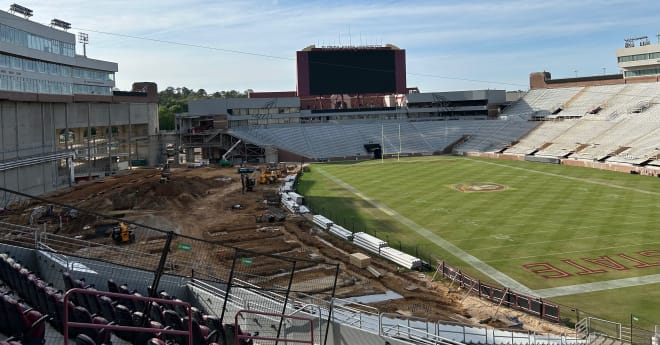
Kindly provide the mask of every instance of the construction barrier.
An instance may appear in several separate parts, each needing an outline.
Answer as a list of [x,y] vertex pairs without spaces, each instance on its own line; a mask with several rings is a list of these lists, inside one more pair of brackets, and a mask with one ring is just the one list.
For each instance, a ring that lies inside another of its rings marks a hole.
[[443,261],[438,268],[438,273],[442,273],[443,277],[451,280],[450,286],[457,283],[460,288],[469,290],[469,292],[498,304],[527,313],[552,322],[560,322],[560,310],[559,305],[546,301],[542,299],[513,291],[505,287],[497,287],[489,285],[471,277],[458,269],[447,264]]

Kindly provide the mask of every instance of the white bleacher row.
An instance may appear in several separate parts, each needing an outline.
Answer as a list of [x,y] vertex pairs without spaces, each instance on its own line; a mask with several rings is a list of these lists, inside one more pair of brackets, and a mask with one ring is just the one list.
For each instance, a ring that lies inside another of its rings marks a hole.
[[558,108],[566,103],[583,88],[578,87],[571,88],[555,89],[532,89],[522,98],[512,104],[505,109],[502,114],[510,118],[515,117],[527,120],[534,116],[541,116],[550,114]]
[[538,151],[535,155],[544,156],[561,157],[574,151],[577,147],[583,143],[588,143],[592,142],[592,139],[606,132],[616,124],[614,121],[590,120],[566,120],[565,122],[573,123],[573,125],[554,138],[552,144],[543,149]]
[[317,214],[312,217],[312,223],[319,227],[319,228],[347,241],[351,242],[357,246],[381,257],[395,263],[400,266],[409,269],[416,269],[422,266],[423,263],[421,259],[405,253],[389,246],[387,242],[364,232],[359,232],[353,233],[349,230],[336,224],[331,220],[323,215]]
[[501,121],[500,127],[494,128],[489,127],[478,129],[471,135],[469,140],[456,146],[455,151],[460,153],[472,151],[487,152],[496,152],[511,145],[517,138],[535,128],[540,123],[532,121]]
[[634,164],[638,164],[650,159],[653,157],[657,158],[660,153],[660,124],[657,124],[654,130],[645,135],[640,137],[629,145],[631,148],[616,155],[608,159],[607,161],[614,162],[618,162]]
[[363,232],[358,232],[353,234],[353,243],[358,246],[362,248],[375,254],[380,254],[380,249],[383,247],[387,247],[388,243],[377,238],[373,236]]
[[411,255],[402,252],[393,248],[389,247],[384,247],[380,249],[380,256],[381,256],[403,267],[410,269],[421,266],[422,263],[420,259]]
[[283,185],[279,188],[280,198],[280,202],[283,207],[291,213],[305,214],[310,212],[309,208],[303,205],[304,197],[294,191],[294,185],[298,175],[289,175],[285,177],[285,181]]
[[[564,110],[557,115],[571,117],[582,114],[582,117],[561,121],[546,121],[520,139],[518,143],[504,152],[516,154],[535,154],[540,156],[559,157],[567,156],[571,158],[597,160],[607,158],[606,162],[615,162],[638,164],[657,156],[660,152],[660,92],[660,83],[593,86],[582,88],[569,88],[563,93],[550,93],[546,90],[532,90],[519,101],[505,110],[502,115],[510,117],[518,115],[517,111],[553,111],[548,105],[562,103]],[[596,114],[588,114],[588,111],[598,107],[602,109]],[[606,157],[613,153],[619,153],[611,157]]]
[[321,215],[314,215],[313,218],[313,223],[318,226],[322,229],[328,231],[334,224],[331,220]]
[[239,127],[231,129],[232,134],[246,141],[259,145],[271,145],[310,158],[324,158],[343,157],[350,158],[367,155],[364,144],[381,144],[384,154],[403,153],[431,153],[443,150],[464,136],[470,136],[468,143],[475,141],[474,148],[497,151],[507,147],[538,124],[512,117],[508,120],[460,120],[411,122],[405,121],[391,121],[364,123],[344,123],[310,124],[293,126]]
[[541,147],[547,140],[547,138],[553,138],[559,135],[573,125],[572,121],[567,120],[565,121],[545,121],[531,132],[519,140],[517,144],[507,150],[506,153],[523,154],[529,154]]
[[610,85],[594,87],[586,87],[576,94],[574,98],[564,105],[561,114],[565,116],[590,116],[589,112],[599,107],[602,108],[609,98],[618,93],[626,86],[623,83],[618,85]]
[[533,116],[540,116],[549,115],[557,109],[561,107],[565,104],[579,92],[582,90],[582,87],[571,87],[569,88],[545,89],[543,93],[533,102],[530,105],[534,112]]
[[288,175],[285,179],[284,184],[280,187],[279,192],[281,193],[285,193],[294,191],[294,186],[296,179],[296,177],[292,175]]
[[653,117],[655,117],[655,122],[660,122],[660,106],[653,106],[645,112],[638,114],[630,114],[620,118],[618,124],[599,136],[594,138],[590,146],[575,154],[574,157],[580,159],[598,160],[613,152],[621,147],[635,147],[634,142],[644,137],[648,137],[653,131],[658,129],[659,125],[653,125]]
[[284,208],[291,213],[298,213],[303,214],[309,212],[309,209],[297,203],[291,199],[292,198],[288,196],[288,193],[283,193],[281,197],[281,204],[283,208]]
[[348,241],[353,241],[353,233],[349,230],[341,226],[336,224],[332,224],[329,228],[328,232],[329,232],[334,235]]

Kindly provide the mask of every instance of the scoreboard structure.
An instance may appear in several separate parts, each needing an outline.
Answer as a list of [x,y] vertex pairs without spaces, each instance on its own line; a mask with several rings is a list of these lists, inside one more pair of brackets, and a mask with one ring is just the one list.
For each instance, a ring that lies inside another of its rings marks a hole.
[[311,46],[297,52],[297,92],[299,97],[318,96],[340,94],[406,94],[405,50],[389,45],[372,47],[326,47],[318,48]]

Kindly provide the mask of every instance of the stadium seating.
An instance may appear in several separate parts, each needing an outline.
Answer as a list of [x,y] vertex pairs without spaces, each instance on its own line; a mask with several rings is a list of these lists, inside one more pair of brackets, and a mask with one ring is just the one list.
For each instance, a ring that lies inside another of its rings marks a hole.
[[621,91],[625,87],[624,83],[619,85],[597,86],[585,87],[566,103],[563,105],[562,110],[559,114],[560,116],[569,117],[589,117],[591,112],[600,107],[604,108],[607,101],[610,98]]
[[[564,102],[563,109],[557,116],[565,115],[572,119],[545,121],[528,134],[521,138],[517,144],[504,152],[515,154],[530,154],[559,158],[564,157],[588,160],[601,160],[605,159],[609,162],[632,164],[640,164],[659,154],[660,107],[654,104],[654,100],[660,99],[660,83],[649,83],[601,86],[592,86],[581,89]],[[503,116],[517,116],[516,112],[544,108],[549,111],[547,104],[554,104],[547,100],[550,90],[531,90],[520,103],[528,104],[528,109],[515,104],[505,110]],[[564,93],[553,91],[555,95],[564,97],[576,89],[565,89]],[[600,111],[591,113],[594,107],[599,107]]]
[[272,145],[291,152],[315,159],[340,158],[350,159],[356,156],[368,155],[364,148],[365,143],[381,143],[384,154],[409,154],[430,153],[442,151],[450,145],[465,136],[470,136],[470,146],[465,146],[464,151],[475,149],[496,151],[508,146],[519,137],[538,124],[513,119],[508,121],[465,120],[408,122],[406,121],[362,122],[335,124],[312,124],[293,127],[239,128],[232,129],[233,134],[247,141],[260,145]]

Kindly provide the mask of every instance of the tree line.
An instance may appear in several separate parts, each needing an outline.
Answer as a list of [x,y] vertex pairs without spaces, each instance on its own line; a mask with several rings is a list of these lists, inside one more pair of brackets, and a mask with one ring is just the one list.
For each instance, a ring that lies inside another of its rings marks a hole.
[[172,87],[170,86],[158,93],[159,115],[159,126],[160,130],[175,130],[175,115],[179,113],[184,113],[188,111],[188,103],[190,100],[219,98],[245,98],[254,90],[249,89],[242,92],[236,90],[218,91],[209,94],[204,88],[196,90],[185,87]]

